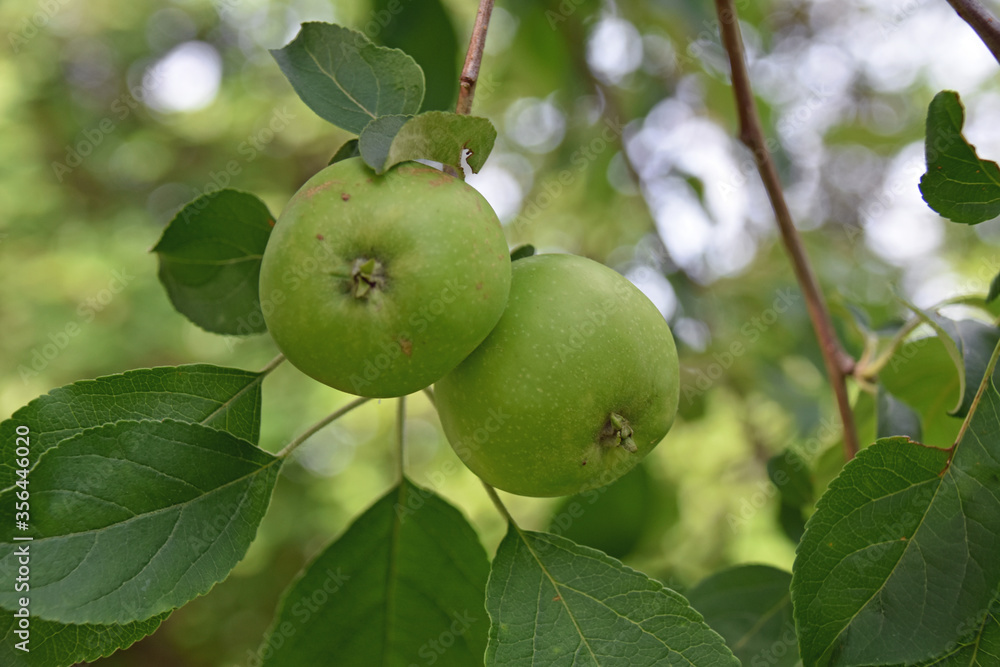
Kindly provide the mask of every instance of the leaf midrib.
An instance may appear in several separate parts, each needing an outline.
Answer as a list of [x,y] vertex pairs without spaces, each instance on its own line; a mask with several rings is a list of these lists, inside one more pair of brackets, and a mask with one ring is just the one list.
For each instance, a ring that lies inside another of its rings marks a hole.
[[[306,48],[306,52],[316,65],[320,72],[327,76],[347,98],[366,114],[374,120],[377,116],[356,99],[342,86],[334,75],[326,70],[316,57],[312,51]],[[361,58],[366,65],[369,64]],[[370,64],[368,69],[371,70]],[[376,80],[377,83],[377,75]]]
[[257,262],[262,260],[263,254],[247,254],[236,257],[221,259],[207,259],[186,257],[167,253],[159,253],[173,264],[182,264],[196,266],[231,266],[249,262]]
[[256,386],[262,383],[265,376],[263,373],[256,373],[252,380],[245,385],[228,399],[220,404],[214,411],[202,419],[199,423],[207,426],[209,421],[236,402],[236,400]]
[[[156,515],[195,502],[263,472],[271,466],[282,462],[281,458],[273,457],[272,461],[266,463],[257,469],[223,484],[192,498],[131,517],[122,521],[115,522],[99,528],[39,538],[33,541],[37,543],[42,543],[53,540],[96,534],[127,523]],[[12,545],[12,543],[4,543]]]
[[790,590],[770,609],[764,613],[750,629],[737,641],[733,647],[734,651],[745,646],[752,636],[762,628],[764,624],[772,618],[791,601]]
[[[395,611],[395,586],[399,548],[401,521],[398,513],[393,511],[392,527],[390,536],[389,557],[387,565],[386,586],[386,607],[383,627],[384,637],[381,663],[383,667],[389,667],[390,652],[389,647],[389,640],[392,630],[393,615]],[[400,482],[396,502],[402,506],[406,493],[406,482],[404,478]]]
[[[531,546],[522,530],[516,524],[510,523],[533,558],[556,592],[559,593],[560,589],[559,585]],[[595,664],[599,665],[596,655],[593,650],[588,641],[568,604],[562,595],[559,595],[559,600],[564,607],[575,628],[582,642],[588,651]]]
[[[684,654],[671,648],[665,641],[655,634],[648,631],[632,619],[619,613],[604,601],[596,598],[586,592],[565,584],[558,583],[543,563],[528,541],[523,531],[517,525],[512,523],[514,528],[543,573],[550,582],[558,594],[564,589],[574,592],[609,610],[618,617],[622,618],[636,627],[645,635],[652,637],[659,642],[670,652],[679,655],[688,665],[696,666]],[[596,665],[601,664],[586,638],[564,596],[560,594],[559,599],[573,623],[581,640],[586,647]],[[670,616],[678,616],[675,614],[666,614]],[[553,544],[557,548],[562,548],[557,545]]]
[[[236,369],[222,369],[228,371],[238,371],[226,373],[227,377],[236,377],[240,374],[252,375],[251,381],[245,384],[232,396],[221,402],[212,397],[184,392],[175,392],[162,389],[147,389],[118,393],[107,391],[80,393],[59,399],[58,405],[64,406],[75,416],[71,409],[73,401],[80,398],[104,398],[114,401],[123,396],[168,394],[188,397],[202,401],[220,404],[211,413],[197,422],[189,422],[176,416],[156,417],[144,415],[137,419],[131,416],[123,419],[112,420],[89,426],[85,426],[77,422],[76,426],[47,430],[41,430],[36,433],[36,437],[47,437],[56,439],[38,457],[32,467],[36,465],[44,453],[84,431],[94,428],[98,428],[121,421],[159,421],[172,420],[184,423],[196,423],[208,426],[207,422],[232,405],[236,400],[263,380],[264,375]],[[94,386],[106,384],[107,378],[120,378],[128,374],[81,381],[83,383],[94,383]],[[14,468],[10,461],[0,461],[0,468]],[[189,371],[193,375],[198,374],[213,375],[216,373],[205,373],[201,371]],[[45,396],[33,400],[22,409],[27,408]],[[1,494],[14,486],[12,485],[0,489]],[[72,435],[64,436],[60,434],[71,431]],[[184,366],[171,367],[184,370]],[[238,435],[225,430],[239,439]],[[136,373],[141,371],[130,371],[127,373]],[[81,383],[74,383],[70,387]]]
[[[915,539],[924,523],[944,483],[945,477],[951,473],[950,466],[945,472],[945,476],[939,479],[937,486],[934,490],[934,494],[928,502],[919,522],[907,542],[895,564],[891,568],[878,588],[857,609],[844,623],[842,627],[828,644],[824,646],[820,655],[824,655],[830,650],[853,623],[859,614],[868,607],[871,602],[887,585],[895,573],[900,563],[916,541]],[[917,487],[916,483],[909,488]]]

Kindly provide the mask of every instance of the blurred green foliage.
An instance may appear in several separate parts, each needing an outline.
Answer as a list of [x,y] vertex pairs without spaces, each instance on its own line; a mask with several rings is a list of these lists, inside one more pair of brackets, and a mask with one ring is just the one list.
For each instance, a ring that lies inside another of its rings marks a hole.
[[[711,3],[572,0],[501,0],[497,5],[473,113],[494,121],[501,135],[478,184],[491,191],[512,245],[531,242],[540,252],[569,251],[601,260],[637,281],[671,319],[682,360],[681,419],[643,468],[641,484],[608,494],[616,507],[575,527],[574,539],[617,549],[627,562],[681,591],[723,566],[751,561],[790,569],[795,547],[782,528],[781,496],[768,480],[767,460],[789,447],[814,469],[818,493],[842,465],[836,416],[807,313],[774,230],[766,198],[734,135],[735,115]],[[0,56],[0,417],[42,393],[74,380],[141,367],[199,362],[258,369],[277,353],[268,337],[218,337],[202,331],[172,310],[148,250],[181,205],[207,190],[229,186],[258,194],[276,214],[300,184],[324,165],[349,136],[318,119],[297,99],[267,51],[289,41],[302,20],[336,21],[380,38],[380,12],[393,3],[347,0],[176,0],[164,4],[103,0],[38,2],[15,0],[0,5],[6,43]],[[795,214],[849,351],[861,354],[864,327],[876,330],[906,315],[894,292],[925,306],[956,294],[984,294],[999,268],[997,221],[959,230],[918,207],[924,113],[937,88],[956,87],[968,109],[967,133],[985,158],[1000,156],[1000,138],[987,121],[1000,107],[995,65],[970,31],[943,7],[772,1],[739,3],[761,110]],[[313,437],[283,471],[271,508],[245,561],[215,590],[173,614],[156,634],[102,665],[243,665],[271,620],[280,593],[301,566],[393,482],[392,400],[366,405]],[[409,402],[407,471],[463,509],[492,553],[503,534],[503,523],[475,478],[456,462],[427,400],[419,395]],[[262,446],[273,451],[348,398],[315,384],[286,363],[265,384]],[[922,376],[917,365],[889,367],[894,393],[939,413],[955,401],[911,389]],[[545,530],[565,503],[507,496],[510,509],[526,528]],[[475,11],[474,2],[443,2],[458,37],[455,58],[441,57],[438,72],[461,61]],[[863,438],[874,434],[871,395],[852,386],[863,409]],[[158,69],[186,44],[189,70]],[[931,433],[952,433],[958,424],[936,413]],[[913,351],[921,366],[937,353],[934,345]],[[944,48],[922,49],[930,25]],[[642,503],[635,520],[616,525],[615,517]],[[439,100],[455,88],[438,84]],[[414,37],[390,29],[391,40]],[[858,326],[847,304],[866,321]]]

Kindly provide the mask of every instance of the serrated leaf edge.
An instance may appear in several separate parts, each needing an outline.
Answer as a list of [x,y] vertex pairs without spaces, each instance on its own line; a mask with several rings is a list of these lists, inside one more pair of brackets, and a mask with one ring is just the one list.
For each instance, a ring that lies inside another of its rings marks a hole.
[[[170,422],[183,425],[197,425],[215,431],[219,430],[192,422],[184,422],[168,418],[163,420],[120,420],[89,428],[71,437],[64,440],[42,453],[39,457],[39,462],[49,454],[63,444],[82,437],[95,430],[111,427],[124,423],[163,423]],[[284,460],[226,431],[229,436],[250,446],[273,459],[250,473],[232,480],[214,488],[198,497],[204,497],[262,473],[272,466],[278,464],[278,472]],[[97,529],[74,533],[67,533],[55,536],[47,536],[35,540],[39,542],[49,537],[56,538],[65,538],[94,533],[99,533],[109,528],[127,523],[137,517],[130,518]],[[65,625],[120,625],[124,623],[73,623],[64,621],[60,619],[50,618],[42,614],[33,614],[36,618]],[[228,577],[228,572],[226,577],[211,583],[202,590],[197,590],[189,601],[205,595]],[[161,513],[191,501],[186,502],[159,508],[151,512],[144,513],[140,517],[145,517]],[[157,612],[146,618],[135,619],[127,622],[137,622],[146,621],[161,614],[171,612],[180,607],[174,607],[168,610]],[[256,537],[260,526],[259,521],[248,544],[252,544]],[[244,493],[237,508],[241,506],[248,495]],[[15,611],[6,608],[0,603],[0,608]]]

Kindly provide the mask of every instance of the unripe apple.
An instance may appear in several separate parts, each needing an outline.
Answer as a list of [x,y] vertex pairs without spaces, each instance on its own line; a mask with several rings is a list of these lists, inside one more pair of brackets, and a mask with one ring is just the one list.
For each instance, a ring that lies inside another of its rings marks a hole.
[[511,291],[505,312],[492,332],[473,353],[435,385],[436,406],[448,441],[469,468],[489,484],[512,493],[529,496],[561,496],[607,484],[626,473],[657,445],[673,424],[678,405],[679,387],[678,359],[672,334],[661,313],[638,288],[617,272],[587,258],[553,253],[514,261]]
[[369,397],[393,397],[415,392],[434,383],[472,352],[498,321],[507,300],[511,274],[508,248],[498,218],[484,198],[465,182],[420,163],[403,163],[378,176],[358,158],[330,165],[308,180],[290,201],[275,224],[261,263],[260,291],[265,321],[277,345],[293,365],[320,382],[346,392]]

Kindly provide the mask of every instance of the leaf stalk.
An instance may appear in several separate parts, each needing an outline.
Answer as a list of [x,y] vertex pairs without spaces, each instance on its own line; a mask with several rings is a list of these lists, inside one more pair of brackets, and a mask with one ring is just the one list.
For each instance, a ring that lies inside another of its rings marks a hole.
[[495,506],[508,522],[516,528],[518,528],[517,524],[497,493],[494,487],[484,481],[481,480],[484,487],[491,500]]
[[285,458],[291,454],[295,449],[310,437],[323,428],[371,399],[366,397],[361,397],[342,407],[320,420],[310,427],[302,434],[287,445],[276,455],[279,458]]
[[953,450],[962,440],[971,423],[973,417],[978,407],[982,397],[987,387],[992,381],[992,376],[1000,354],[1000,341],[995,347],[976,394],[965,417],[952,447]]
[[396,436],[398,463],[399,461],[399,482],[402,483],[405,475],[404,453],[405,443],[406,396],[402,396],[398,398],[397,407]]
[[263,368],[259,372],[262,376],[266,376],[276,368],[280,364],[285,361],[285,356],[280,353],[273,359]]

